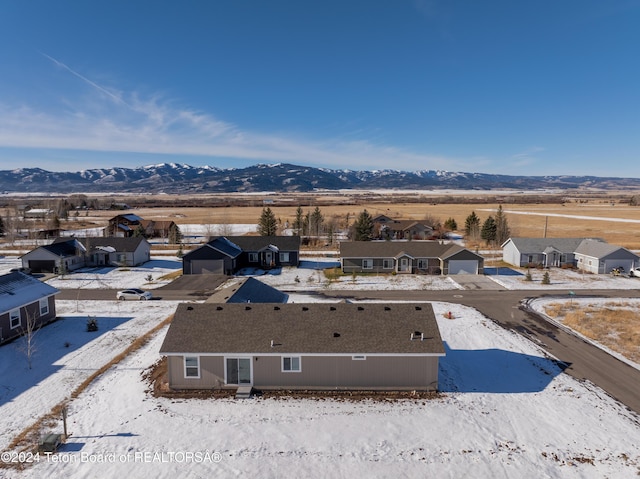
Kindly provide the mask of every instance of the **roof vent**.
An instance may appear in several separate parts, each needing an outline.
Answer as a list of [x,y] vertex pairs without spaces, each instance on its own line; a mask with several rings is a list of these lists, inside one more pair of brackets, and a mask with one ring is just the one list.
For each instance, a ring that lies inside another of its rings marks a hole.
[[336,332],[334,332],[333,335],[334,338],[337,338],[341,336],[340,333]]
[[245,309],[245,310],[249,311],[247,310],[251,310],[251,307],[250,306],[246,306]]
[[334,306],[330,306],[330,311],[335,311],[336,309]]
[[217,305],[216,310],[220,311],[224,309],[223,308],[222,306],[218,306]]
[[277,311],[281,310],[280,309],[280,307],[278,306],[274,306],[274,310]]
[[358,306],[357,310],[359,311],[363,311],[365,309],[361,306]]
[[389,311],[392,309],[388,306],[385,306],[384,309],[385,311]]
[[193,307],[192,306],[188,306],[187,309],[188,311],[192,311],[193,309]]
[[421,306],[415,306],[415,310],[419,311],[422,310]]
[[424,340],[424,333],[423,333],[419,331],[416,331],[411,333],[410,340],[418,340],[418,339],[422,341]]
[[309,308],[305,306],[303,307],[302,308],[303,311],[308,311]]

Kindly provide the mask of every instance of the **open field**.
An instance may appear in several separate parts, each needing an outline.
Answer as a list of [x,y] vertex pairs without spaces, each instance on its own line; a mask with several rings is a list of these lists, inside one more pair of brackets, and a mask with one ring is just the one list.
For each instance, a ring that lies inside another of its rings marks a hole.
[[[541,237],[546,233],[547,237],[600,237],[613,244],[617,244],[632,249],[640,249],[640,207],[598,202],[554,204],[502,204],[512,232],[512,236]],[[495,214],[498,204],[466,204],[390,203],[377,203],[357,205],[333,205],[320,207],[325,220],[335,217],[339,226],[343,228],[348,216],[350,224],[362,210],[367,209],[372,215],[383,214],[393,217],[420,220],[428,216],[438,218],[443,222],[450,217],[456,220],[459,229],[463,229],[466,217],[474,210],[483,222],[489,215]],[[257,223],[263,207],[181,208],[169,208],[163,207],[130,210],[146,219],[171,219],[178,224],[244,224]],[[292,224],[297,206],[268,205],[282,222]],[[92,211],[90,216],[84,219],[102,225],[117,212],[111,211]],[[303,207],[305,212],[315,207]]]
[[[427,217],[439,219],[442,223],[450,217],[456,221],[459,230],[463,230],[466,217],[474,210],[482,222],[501,205],[506,214],[513,236],[548,237],[600,237],[613,244],[617,244],[635,250],[640,250],[640,206],[629,206],[628,201],[615,194],[598,193],[588,197],[585,192],[579,197],[544,194],[528,196],[502,195],[484,193],[484,197],[479,197],[480,193],[450,192],[448,197],[411,196],[401,192],[390,192],[373,196],[319,194],[316,199],[308,194],[292,195],[253,195],[249,201],[245,195],[219,197],[218,201],[241,202],[244,206],[201,207],[167,206],[174,200],[176,204],[185,205],[185,199],[159,197],[155,207],[153,197],[134,203],[151,205],[125,211],[137,214],[146,219],[171,219],[179,225],[196,224],[206,225],[237,224],[257,224],[264,203],[272,209],[282,225],[292,224],[298,204],[302,204],[304,212],[311,211],[318,205],[326,221],[334,219],[338,229],[352,223],[358,214],[366,208],[372,215],[383,214],[398,218],[421,220]],[[105,226],[108,219],[120,212],[112,210],[81,211],[62,222],[62,228],[69,230]],[[194,205],[211,203],[211,197],[194,198],[184,196]]]

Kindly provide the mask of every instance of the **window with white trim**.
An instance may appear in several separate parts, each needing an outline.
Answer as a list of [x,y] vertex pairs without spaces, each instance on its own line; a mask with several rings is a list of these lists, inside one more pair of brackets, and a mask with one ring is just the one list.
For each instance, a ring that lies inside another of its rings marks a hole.
[[48,298],[41,298],[39,301],[39,306],[40,316],[48,315],[49,311],[49,303]]
[[199,357],[197,356],[185,356],[184,360],[185,362],[185,378],[200,378]]
[[21,325],[21,313],[20,309],[14,309],[16,310],[11,310],[9,314],[10,316],[10,325],[11,329],[15,329]]
[[301,358],[293,356],[291,357],[282,357],[282,372],[301,372]]
[[279,254],[279,258],[281,263],[288,263],[290,260],[290,253],[288,252],[280,252]]
[[258,253],[254,252],[252,253],[248,253],[248,261],[252,263],[257,263],[258,261]]
[[391,259],[383,259],[383,269],[392,269],[393,267],[393,260]]
[[366,356],[364,355],[354,355],[353,357],[352,355],[352,360],[366,360]]
[[417,263],[417,267],[420,269],[427,269],[428,267],[428,260],[426,259],[418,259]]
[[362,262],[362,268],[365,269],[373,269],[373,259],[363,259]]

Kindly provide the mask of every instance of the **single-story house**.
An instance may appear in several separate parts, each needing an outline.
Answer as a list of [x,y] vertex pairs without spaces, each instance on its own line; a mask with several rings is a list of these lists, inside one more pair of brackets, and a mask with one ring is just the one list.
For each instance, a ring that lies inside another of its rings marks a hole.
[[55,295],[59,293],[57,289],[33,277],[20,272],[13,272],[8,274],[0,275],[0,344],[13,339],[24,333],[27,328],[27,321],[33,321],[32,326],[37,328],[55,319],[56,315]]
[[145,238],[139,237],[71,237],[60,237],[55,239],[53,243],[36,248],[21,257],[23,267],[29,267],[33,272],[44,273],[54,273],[63,271],[70,272],[82,267],[105,266],[135,266],[150,261],[150,245]]
[[213,239],[204,245],[188,253],[183,256],[183,274],[223,274],[232,275],[241,268],[252,267],[263,269],[271,269],[286,266],[299,266],[300,236],[221,236]]
[[576,265],[579,269],[596,274],[610,273],[615,268],[623,268],[624,271],[628,272],[636,266],[640,264],[640,257],[634,253],[625,248],[595,240],[585,239],[580,243],[575,252]]
[[510,238],[502,245],[503,251],[503,259],[506,263],[520,267],[532,267],[536,266],[549,267],[575,267],[595,273],[608,273],[614,268],[621,266],[628,272],[634,265],[640,264],[639,257],[628,250],[619,246],[611,245],[601,239],[595,238],[516,238]]
[[288,299],[288,295],[271,286],[264,283],[257,279],[251,277],[247,277],[237,281],[234,279],[231,280],[234,284],[224,287],[212,294],[206,302],[213,303],[286,303]]
[[434,391],[438,389],[438,363],[445,351],[431,304],[328,304],[324,303],[298,304],[201,304],[179,304],[159,352],[168,358],[168,385],[174,389],[219,389],[251,386],[259,389],[400,390]]
[[411,273],[444,275],[461,274],[482,274],[484,270],[484,258],[477,254],[457,244],[434,241],[351,241],[340,243],[340,258],[343,273]]

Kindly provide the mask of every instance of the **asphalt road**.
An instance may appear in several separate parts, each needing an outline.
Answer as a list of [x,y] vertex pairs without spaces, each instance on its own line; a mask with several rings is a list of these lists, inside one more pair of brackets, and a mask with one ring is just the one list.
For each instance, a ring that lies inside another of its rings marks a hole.
[[[553,324],[527,307],[527,301],[536,297],[569,298],[569,291],[555,291],[550,294],[542,294],[538,291],[473,289],[469,290],[424,291],[326,291],[318,294],[327,297],[342,299],[346,298],[359,299],[425,301],[437,301],[461,304],[474,308],[506,329],[516,331],[537,344],[559,361],[565,372],[579,380],[587,380],[598,386],[632,410],[640,414],[640,371],[630,366],[566,330]],[[171,289],[177,287],[169,285],[153,291],[155,299],[182,301],[207,299],[211,288],[183,289]],[[116,290],[62,290],[57,298],[71,300],[115,300]],[[574,290],[576,297],[587,297],[640,298],[640,290]],[[185,288],[195,286],[184,284]]]

